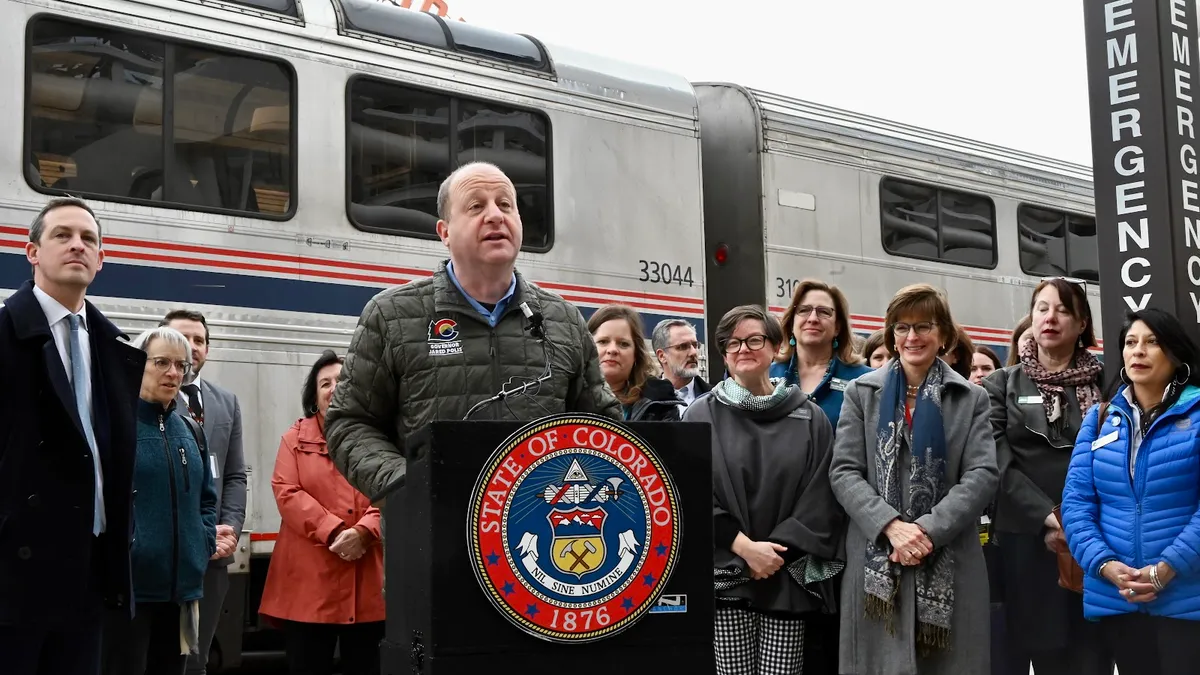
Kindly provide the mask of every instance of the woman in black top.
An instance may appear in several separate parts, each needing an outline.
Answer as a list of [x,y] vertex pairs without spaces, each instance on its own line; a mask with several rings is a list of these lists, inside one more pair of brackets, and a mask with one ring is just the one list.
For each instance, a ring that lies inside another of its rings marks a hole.
[[613,304],[601,308],[588,320],[588,327],[597,348],[601,372],[610,388],[621,403],[625,421],[679,421],[682,403],[676,396],[674,387],[668,381],[652,376],[656,371],[656,364],[649,351],[644,335],[641,318],[634,309],[624,305]]
[[1018,339],[1019,363],[995,372],[982,381],[991,398],[991,418],[1001,482],[992,523],[995,543],[999,548],[999,583],[1005,606],[1007,642],[1004,652],[1011,675],[1027,675],[1031,662],[1035,672],[1068,675],[1111,675],[1113,663],[1096,625],[1083,619],[1082,596],[1059,587],[1056,552],[1065,545],[1062,529],[1052,510],[1060,504],[1072,451],[1086,411],[1099,401],[1102,366],[1087,349],[1095,346],[1092,316],[1083,285],[1058,278],[1041,281],[1031,298],[1031,337]]

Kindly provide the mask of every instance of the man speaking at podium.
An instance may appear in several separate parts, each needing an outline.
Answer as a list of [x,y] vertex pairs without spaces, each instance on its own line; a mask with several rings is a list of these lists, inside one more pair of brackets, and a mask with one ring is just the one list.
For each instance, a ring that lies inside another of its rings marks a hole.
[[326,420],[329,451],[337,467],[357,489],[374,500],[405,475],[404,443],[409,434],[433,420],[502,419],[526,421],[561,412],[590,412],[621,420],[620,405],[604,383],[592,338],[578,309],[555,294],[541,289],[515,271],[515,262],[523,240],[514,183],[495,165],[479,162],[458,167],[439,188],[437,233],[451,254],[432,277],[388,289],[369,300],[361,315]]

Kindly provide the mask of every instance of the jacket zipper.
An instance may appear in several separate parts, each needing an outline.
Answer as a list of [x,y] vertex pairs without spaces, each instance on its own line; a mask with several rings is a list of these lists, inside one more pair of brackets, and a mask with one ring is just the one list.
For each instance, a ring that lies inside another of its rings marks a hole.
[[[1128,478],[1135,501],[1135,525],[1134,536],[1135,556],[1134,563],[1139,568],[1143,567],[1142,540],[1142,500],[1144,489],[1145,471],[1145,461],[1134,465],[1133,475]],[[1128,429],[1128,441],[1125,448],[1125,466],[1123,470],[1128,474],[1128,466],[1132,456],[1133,435],[1135,427],[1131,416],[1123,409],[1118,406],[1110,406],[1124,419]],[[1146,443],[1152,432],[1165,418],[1178,416],[1181,412],[1173,414],[1168,410],[1152,422],[1150,426],[1143,435],[1142,446]]]
[[190,493],[190,478],[187,466],[187,460],[184,447],[180,444],[178,451],[181,461],[184,483],[184,493],[186,494]]
[[171,602],[174,602],[178,591],[179,539],[178,505],[177,490],[173,460],[168,438],[165,431],[164,417],[160,413],[159,418],[159,430],[162,435],[164,451],[169,471],[173,539],[172,540],[172,553],[170,593]]
[[1073,448],[1073,445],[1057,445],[1049,439],[1047,435],[1033,429],[1027,425],[1024,425],[1026,429],[1030,432],[1035,434],[1045,439],[1048,444],[1052,447],[1056,449],[1060,449]]

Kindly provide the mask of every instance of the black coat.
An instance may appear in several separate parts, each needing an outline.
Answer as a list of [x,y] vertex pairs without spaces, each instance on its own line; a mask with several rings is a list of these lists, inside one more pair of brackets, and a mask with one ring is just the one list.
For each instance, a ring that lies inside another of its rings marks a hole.
[[108,605],[132,612],[130,558],[132,531],[132,484],[136,443],[135,414],[146,357],[145,353],[119,340],[125,336],[90,303],[85,303],[92,361],[93,423],[104,476],[106,531],[99,537],[93,537],[94,467],[67,375],[44,313],[33,292],[33,282],[27,282],[0,307],[0,625],[16,623],[38,625],[69,623],[78,615],[91,588],[102,595]]
[[641,396],[630,408],[627,421],[679,421],[681,417],[681,407],[683,403],[676,396],[674,388],[668,381],[652,377],[645,382],[642,389]]

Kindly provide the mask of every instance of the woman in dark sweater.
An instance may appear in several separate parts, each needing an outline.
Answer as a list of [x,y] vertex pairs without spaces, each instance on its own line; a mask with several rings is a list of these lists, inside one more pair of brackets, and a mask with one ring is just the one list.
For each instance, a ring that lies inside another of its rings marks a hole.
[[601,371],[610,388],[621,403],[626,421],[679,421],[682,404],[670,382],[653,376],[656,366],[647,346],[641,318],[634,309],[624,305],[614,304],[600,308],[587,322],[598,352]]
[[1007,644],[1003,650],[1011,675],[1024,674],[1030,670],[1068,675],[1107,675],[1112,672],[1113,660],[1098,625],[1084,619],[1082,596],[1059,587],[1059,572],[1056,551],[1066,549],[1062,525],[1052,511],[1061,503],[1068,466],[1085,413],[1100,400],[1101,363],[1087,350],[1096,346],[1093,318],[1084,286],[1066,278],[1043,279],[1031,294],[1031,336],[1017,339],[1018,364],[996,371],[982,381],[991,399],[991,417],[1001,481],[992,524],[999,553],[997,581],[1004,596]]
[[714,568],[717,603],[715,642],[718,673],[789,675],[801,672],[806,615],[835,611],[836,599],[831,580],[844,566],[837,549],[845,520],[830,488],[829,475],[833,430],[821,408],[795,385],[767,377],[772,359],[783,337],[779,322],[760,306],[744,306],[729,311],[719,322],[715,337],[725,353],[725,365],[730,375],[686,410],[685,420],[711,423],[714,491]]

